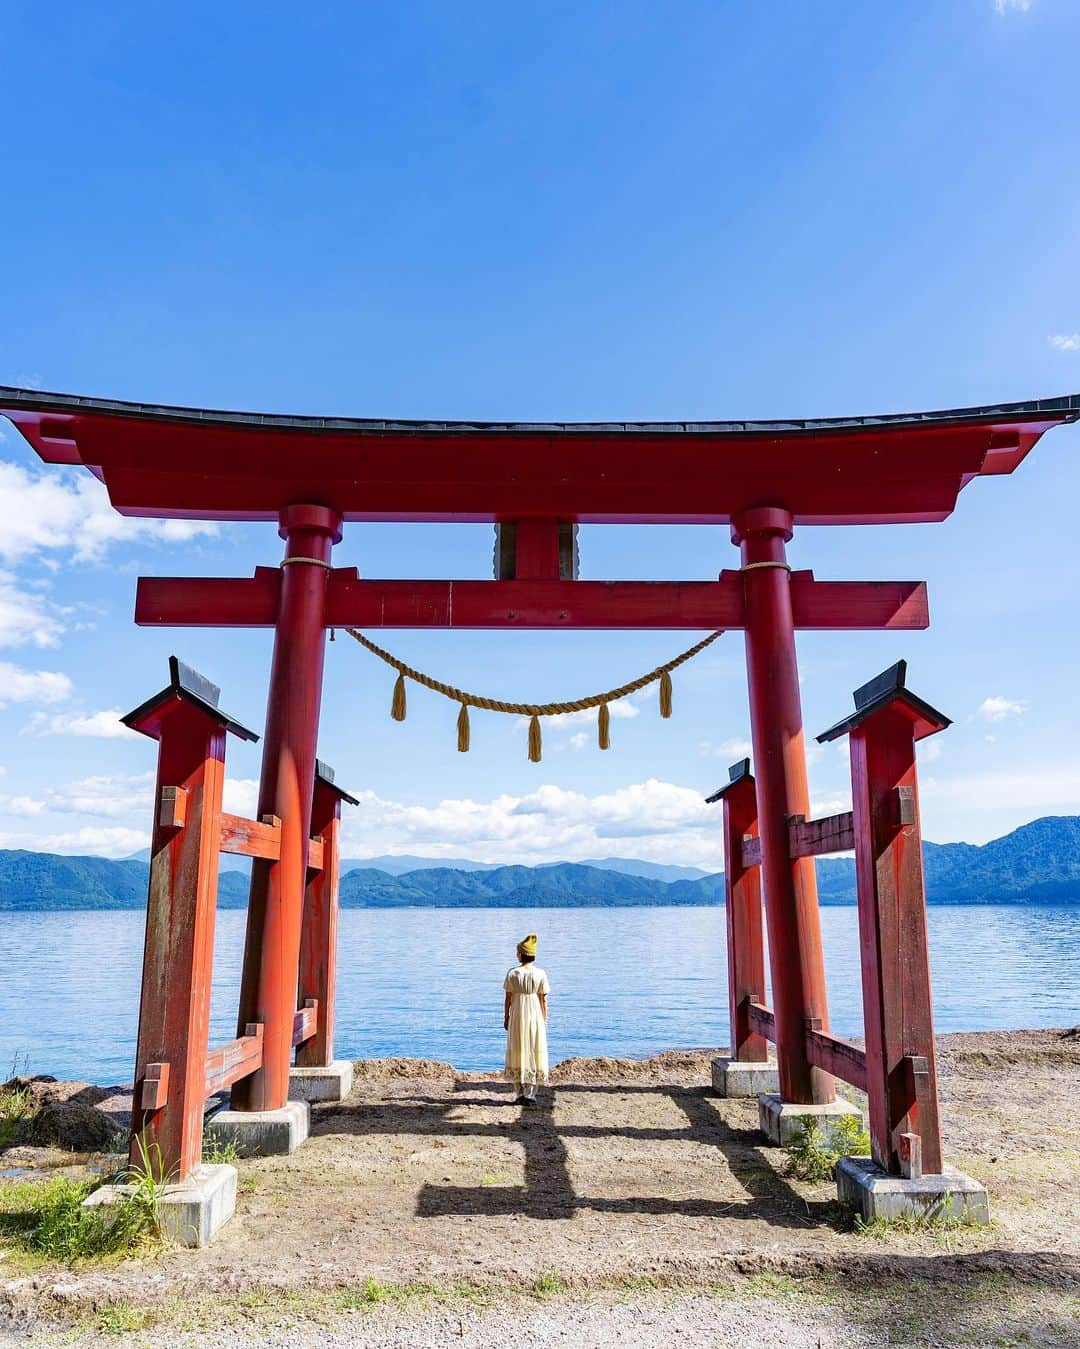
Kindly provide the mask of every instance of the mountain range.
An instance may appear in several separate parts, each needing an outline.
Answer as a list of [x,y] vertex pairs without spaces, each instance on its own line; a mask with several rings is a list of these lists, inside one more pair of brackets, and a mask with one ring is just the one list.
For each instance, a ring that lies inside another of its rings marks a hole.
[[[420,858],[391,858],[343,864],[341,899],[342,907],[561,907],[719,904],[723,899],[723,875],[624,859],[528,866],[503,866],[455,860],[451,864]],[[927,843],[923,846],[929,903],[1080,904],[1080,817],[1046,817],[984,845]],[[142,859],[115,860],[0,849],[0,911],[143,908],[145,901],[149,865]],[[850,857],[816,859],[819,891],[822,904],[855,903],[855,863]],[[248,877],[232,869],[220,872],[218,901],[221,908],[243,908],[247,901]],[[371,862],[423,864],[396,873]]]

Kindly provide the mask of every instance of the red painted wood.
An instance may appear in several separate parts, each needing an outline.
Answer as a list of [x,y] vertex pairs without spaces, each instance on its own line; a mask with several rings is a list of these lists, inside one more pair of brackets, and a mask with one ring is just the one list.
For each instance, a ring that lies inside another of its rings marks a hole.
[[260,1021],[264,1027],[263,1061],[259,1070],[234,1084],[232,1106],[245,1111],[283,1108],[288,1098],[293,1022],[297,1004],[301,931],[325,647],[324,610],[331,548],[340,537],[340,518],[320,507],[294,506],[283,512],[280,530],[286,541],[286,558],[314,558],[328,565],[299,562],[284,566],[272,664],[258,810],[259,816],[276,815],[281,821],[280,861],[253,861],[238,1025]]
[[803,1104],[826,1103],[834,1099],[833,1079],[809,1062],[804,1041],[807,1018],[828,1029],[827,1002],[814,864],[811,859],[789,857],[788,817],[810,813],[789,573],[786,569],[785,542],[791,535],[791,516],[786,511],[764,508],[747,512],[733,524],[732,537],[742,548],[746,609],[746,654],[764,886],[780,1091],[783,1101]]
[[281,821],[273,817],[263,821],[256,821],[230,814],[223,814],[221,818],[221,832],[220,851],[229,854],[276,860],[280,857],[281,841]]
[[813,1028],[808,1028],[806,1034],[807,1056],[814,1065],[828,1073],[840,1078],[863,1092],[867,1089],[867,1071],[865,1051],[844,1040]]
[[[470,629],[736,629],[744,627],[743,583],[740,574],[725,572],[719,580],[658,582],[522,580],[505,581],[383,580],[358,578],[354,569],[337,569],[331,574],[325,612],[325,626],[371,628],[452,627]],[[279,569],[259,567],[253,578],[138,578],[135,618],[140,625],[270,627],[275,625],[281,579]],[[925,629],[930,621],[924,582],[838,582],[814,580],[808,572],[792,576],[791,590],[794,626],[812,630]]]
[[145,1113],[163,1109],[167,1105],[170,1073],[170,1064],[165,1062],[147,1064],[142,1079],[139,1092],[134,1108]]
[[301,1044],[296,1053],[296,1066],[313,1067],[329,1066],[334,1058],[340,862],[340,826],[341,796],[330,783],[316,779],[312,815],[312,827],[322,840],[322,868],[317,872],[309,872],[305,894],[300,959],[300,998],[317,1000],[319,1012],[315,1035]]
[[559,523],[557,519],[524,519],[516,523],[515,579],[519,581],[528,580],[558,581],[560,573],[559,560]]
[[760,868],[745,866],[743,838],[757,833],[757,806],[753,777],[744,777],[726,789],[723,798],[723,836],[724,842],[728,985],[732,1056],[738,1061],[765,1062],[768,1056],[766,1039],[751,1028],[748,1016],[749,1003],[765,1001],[765,968]]
[[303,1008],[298,1009],[294,1015],[292,1041],[294,1047],[302,1045],[312,1039],[316,1032],[319,1020],[319,1007],[316,999],[308,999]]
[[209,1052],[205,1058],[204,1099],[248,1076],[260,1068],[263,1056],[263,1027],[255,1022],[245,1026],[245,1034]]
[[806,820],[795,818],[789,820],[789,850],[792,858],[807,857],[851,850],[855,847],[852,811],[816,820]]
[[[135,1079],[136,1098],[147,1107],[134,1113],[130,1156],[132,1166],[142,1165],[141,1132],[148,1148],[159,1148],[164,1169],[184,1178],[201,1159],[204,1067],[208,1036],[221,804],[224,777],[225,729],[218,720],[187,701],[176,698],[155,711],[152,726],[138,727],[159,738],[155,822],[152,839]],[[184,822],[180,828],[161,821],[177,819],[176,803],[182,799]],[[169,1065],[162,1099],[162,1065]]]
[[852,731],[850,741],[870,1131],[875,1160],[892,1173],[901,1174],[900,1135],[912,1132],[920,1136],[923,1171],[939,1175],[942,1162],[915,749],[912,718],[902,705],[893,702]]
[[954,508],[959,489],[978,473],[1010,471],[1044,430],[1076,414],[1032,413],[944,424],[919,420],[828,428],[705,429],[543,428],[351,429],[307,424],[284,429],[265,417],[245,426],[212,413],[179,410],[170,418],[65,406],[28,408],[9,398],[2,406],[43,460],[93,466],[107,484],[112,504],[124,514],[270,520],[289,502],[319,500],[348,519],[476,521],[551,519],[587,522],[721,523],[762,501],[782,501],[797,523],[874,523],[944,519]]
[[758,1035],[771,1042],[776,1043],[776,1023],[774,1014],[772,1010],[758,1003],[751,1003],[747,1010],[747,1016],[751,1029]]
[[308,874],[320,871],[324,868],[324,845],[320,836],[312,836],[309,841],[308,850]]

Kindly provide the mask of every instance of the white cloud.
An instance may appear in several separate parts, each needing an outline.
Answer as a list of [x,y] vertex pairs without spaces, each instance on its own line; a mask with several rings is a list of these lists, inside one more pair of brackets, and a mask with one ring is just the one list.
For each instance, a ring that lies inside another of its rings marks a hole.
[[40,671],[29,671],[8,662],[0,661],[0,708],[14,702],[52,704],[66,700],[73,694],[72,680],[66,675],[58,672]]
[[652,779],[593,797],[548,784],[523,796],[502,795],[486,802],[450,798],[432,806],[406,805],[380,798],[373,792],[361,793],[360,807],[344,816],[344,855],[354,857],[396,851],[443,857],[467,855],[479,861],[533,863],[607,856],[631,856],[653,861],[683,863],[718,870],[722,868],[720,816],[715,808],[705,805],[701,791]]
[[80,737],[107,738],[132,738],[138,734],[122,724],[120,718],[125,714],[117,708],[84,714],[75,712],[54,714],[36,713],[27,729],[37,735],[68,735]]
[[255,817],[258,792],[258,781],[254,779],[232,779],[226,778],[223,790],[223,807],[226,812],[251,818]]
[[65,626],[57,616],[55,606],[42,596],[20,588],[12,572],[0,570],[0,647],[30,645],[41,647],[55,647]]
[[47,808],[47,802],[25,795],[12,796],[0,794],[0,813],[15,816],[34,816],[42,814]]
[[1010,11],[1025,12],[1030,10],[1035,0],[994,0],[994,5],[995,9],[998,14],[1004,14]]
[[111,543],[146,539],[176,542],[217,532],[217,526],[208,522],[180,520],[144,520],[121,517],[110,504],[104,486],[88,472],[56,469],[36,474],[14,463],[0,461],[0,558],[9,563],[30,557],[71,551],[76,561],[98,561]]
[[590,738],[587,733],[583,732],[577,732],[570,737],[569,745],[576,750],[582,750],[589,742]]
[[138,821],[150,822],[155,774],[151,771],[135,775],[96,775],[72,782],[54,790],[50,795],[49,808],[53,811],[125,820],[132,824]]
[[1027,703],[1015,700],[1011,700],[1001,696],[991,696],[984,699],[977,711],[977,715],[986,721],[994,723],[1003,721],[1009,718],[1022,716],[1027,711]]
[[116,826],[95,827],[91,826],[72,831],[52,834],[38,834],[0,831],[0,849],[24,849],[72,855],[94,855],[118,858],[127,857],[149,845],[150,831]]
[[1075,352],[1080,351],[1080,332],[1074,332],[1070,334],[1058,334],[1050,336],[1048,340],[1053,347],[1064,352]]

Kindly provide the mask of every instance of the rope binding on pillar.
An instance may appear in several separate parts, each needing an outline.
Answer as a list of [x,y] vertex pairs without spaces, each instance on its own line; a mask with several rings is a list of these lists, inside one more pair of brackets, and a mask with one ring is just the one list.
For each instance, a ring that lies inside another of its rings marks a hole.
[[671,673],[709,646],[722,634],[723,630],[714,631],[672,659],[630,682],[607,691],[576,700],[540,704],[509,702],[472,693],[438,680],[412,667],[353,628],[344,628],[346,632],[359,644],[398,672],[394,686],[391,707],[391,718],[403,722],[407,712],[406,680],[410,680],[459,704],[457,727],[458,751],[467,752],[470,747],[469,707],[528,718],[528,756],[531,762],[540,762],[542,755],[541,718],[598,709],[598,744],[601,751],[610,748],[610,704],[653,683],[659,683],[659,709],[662,719],[671,717],[673,695]]

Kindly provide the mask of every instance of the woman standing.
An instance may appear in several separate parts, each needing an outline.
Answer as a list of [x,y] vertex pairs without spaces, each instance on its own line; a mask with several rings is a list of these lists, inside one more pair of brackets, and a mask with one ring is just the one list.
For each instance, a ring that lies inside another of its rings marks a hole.
[[518,1087],[517,1103],[529,1107],[535,1106],[537,1085],[548,1081],[547,1019],[548,977],[542,969],[535,965],[537,934],[530,934],[517,945],[518,965],[509,971],[504,981],[504,1026],[507,1036],[504,1076]]

